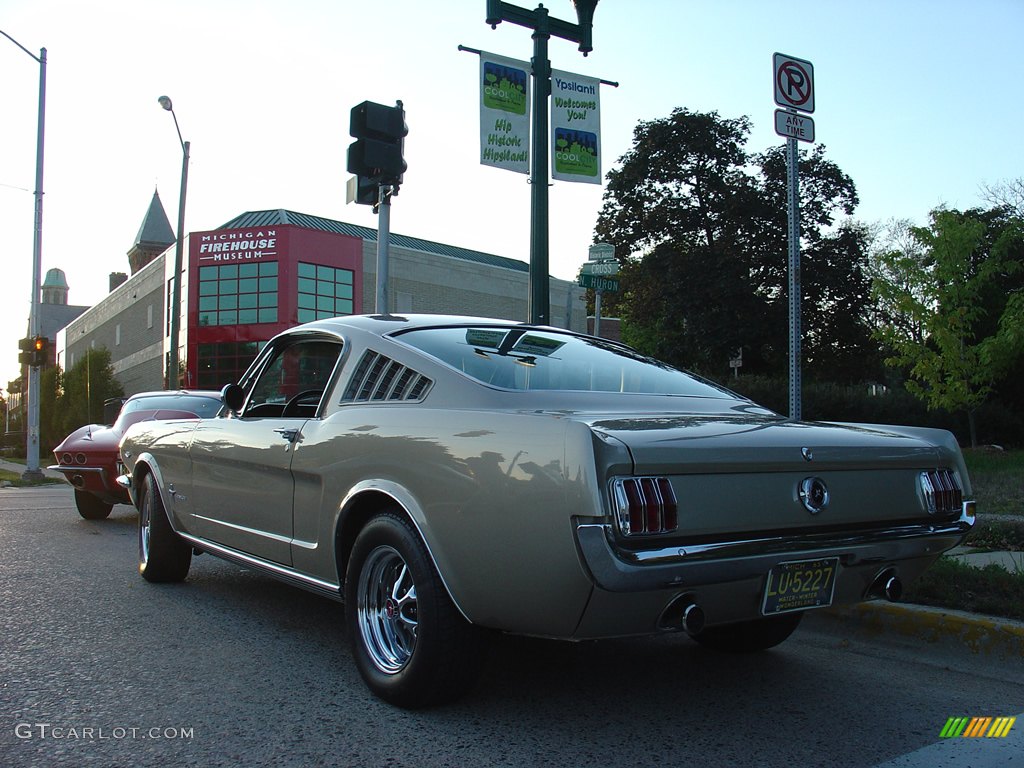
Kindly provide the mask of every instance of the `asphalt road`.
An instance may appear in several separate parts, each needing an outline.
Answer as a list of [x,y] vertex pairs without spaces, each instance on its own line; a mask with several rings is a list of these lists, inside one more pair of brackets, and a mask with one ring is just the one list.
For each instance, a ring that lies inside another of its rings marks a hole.
[[[571,644],[498,637],[483,677],[471,695],[454,706],[410,714],[373,699],[360,682],[346,647],[340,606],[204,555],[194,560],[190,578],[182,585],[150,586],[135,571],[135,514],[121,505],[107,521],[89,522],[77,516],[68,486],[0,490],[0,766],[389,766],[399,767],[556,766],[874,766],[920,750],[943,749],[944,759],[928,758],[929,765],[968,765],[979,740],[939,740],[939,733],[950,716],[1012,716],[1024,710],[1024,665],[885,638],[865,641],[844,637],[833,622],[809,621],[782,647],[760,655],[732,656],[710,653],[681,636]],[[1024,764],[1019,739],[999,745],[1009,759]]]

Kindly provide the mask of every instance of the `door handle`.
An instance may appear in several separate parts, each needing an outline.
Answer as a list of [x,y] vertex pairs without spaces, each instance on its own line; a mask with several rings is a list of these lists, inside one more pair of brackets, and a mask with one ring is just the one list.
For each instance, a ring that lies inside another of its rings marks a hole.
[[276,428],[272,431],[281,435],[281,437],[292,443],[296,440],[299,430],[295,428]]

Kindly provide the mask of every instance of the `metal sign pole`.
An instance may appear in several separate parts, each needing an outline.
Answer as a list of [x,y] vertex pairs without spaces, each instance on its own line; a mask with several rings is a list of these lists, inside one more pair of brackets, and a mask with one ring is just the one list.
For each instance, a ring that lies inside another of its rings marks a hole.
[[600,337],[600,332],[601,308],[602,290],[598,288],[595,292],[595,319],[593,331],[593,336]]
[[380,315],[390,315],[388,296],[389,262],[390,216],[390,199],[392,191],[390,185],[380,185],[378,195],[378,227],[377,250],[375,312]]
[[787,163],[788,253],[789,278],[788,282],[789,304],[789,373],[790,385],[789,410],[790,418],[795,421],[801,419],[801,290],[800,267],[800,224],[798,158],[798,143],[796,138],[787,138]]

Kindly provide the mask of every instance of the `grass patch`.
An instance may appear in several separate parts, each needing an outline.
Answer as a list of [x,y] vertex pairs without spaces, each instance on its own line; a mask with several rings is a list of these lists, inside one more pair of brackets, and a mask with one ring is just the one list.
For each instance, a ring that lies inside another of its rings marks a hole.
[[1024,521],[994,517],[983,517],[978,519],[973,529],[964,542],[964,545],[977,549],[991,551],[1005,550],[1010,551],[1024,551]]
[[906,602],[1009,618],[1024,621],[1024,572],[1011,573],[1001,566],[993,564],[980,568],[970,566],[948,557],[943,557],[930,567],[908,590],[904,598]]
[[22,477],[22,473],[13,472],[0,469],[0,481],[9,481],[13,487],[32,487],[51,484],[63,484],[66,482],[61,478],[44,477],[37,481],[25,481]]
[[978,506],[980,514],[1001,514],[1024,515],[1024,451],[995,451],[979,449],[963,451]]

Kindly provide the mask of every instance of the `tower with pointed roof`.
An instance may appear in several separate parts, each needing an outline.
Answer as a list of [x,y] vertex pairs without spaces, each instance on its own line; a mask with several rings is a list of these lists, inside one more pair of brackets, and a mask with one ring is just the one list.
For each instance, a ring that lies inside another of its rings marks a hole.
[[170,246],[175,243],[176,239],[159,197],[158,191],[155,190],[150,204],[134,242],[127,253],[129,259],[131,274],[134,275]]

